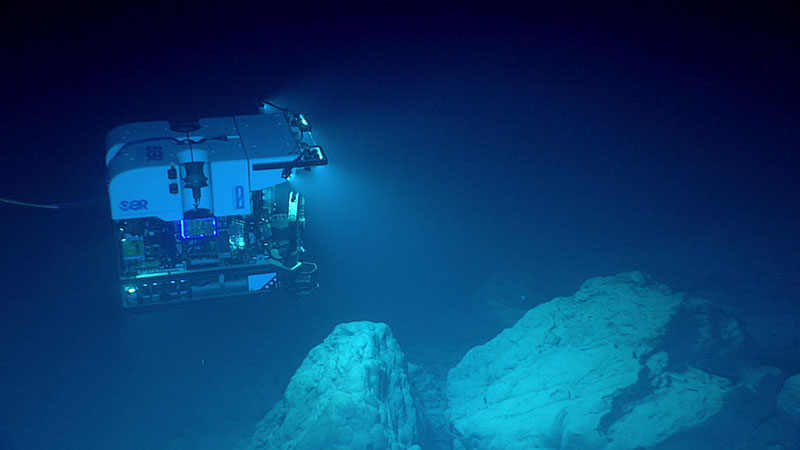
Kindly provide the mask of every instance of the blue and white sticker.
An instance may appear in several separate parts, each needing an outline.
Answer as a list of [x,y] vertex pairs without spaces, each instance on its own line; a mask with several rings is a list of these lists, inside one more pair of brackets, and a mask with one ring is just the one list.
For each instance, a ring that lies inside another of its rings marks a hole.
[[234,188],[234,209],[245,209],[245,191],[243,185],[236,185]]

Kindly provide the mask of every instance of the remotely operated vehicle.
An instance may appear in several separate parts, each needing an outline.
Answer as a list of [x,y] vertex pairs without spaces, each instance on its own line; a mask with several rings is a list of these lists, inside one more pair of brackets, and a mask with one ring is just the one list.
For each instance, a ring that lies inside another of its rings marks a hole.
[[280,290],[297,295],[308,295],[316,289],[316,264],[302,260],[305,222],[304,197],[293,189],[289,180],[295,171],[328,164],[328,158],[312,136],[311,126],[303,115],[263,101],[258,114],[202,119],[184,123],[162,121],[127,124],[111,130],[106,139],[106,158],[108,190],[119,260],[121,305],[132,308]]

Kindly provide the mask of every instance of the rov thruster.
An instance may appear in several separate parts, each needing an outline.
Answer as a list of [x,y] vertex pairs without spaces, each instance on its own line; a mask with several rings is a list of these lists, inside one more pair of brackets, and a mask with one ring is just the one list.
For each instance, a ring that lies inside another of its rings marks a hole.
[[119,258],[122,306],[136,307],[231,296],[257,292],[283,290],[296,295],[308,295],[316,289],[316,263],[302,261],[305,222],[304,197],[293,189],[289,180],[295,171],[328,164],[327,156],[313,138],[310,123],[301,115],[263,101],[259,114],[203,119],[182,123],[162,121],[127,124],[111,130],[106,139],[106,159],[108,190]]

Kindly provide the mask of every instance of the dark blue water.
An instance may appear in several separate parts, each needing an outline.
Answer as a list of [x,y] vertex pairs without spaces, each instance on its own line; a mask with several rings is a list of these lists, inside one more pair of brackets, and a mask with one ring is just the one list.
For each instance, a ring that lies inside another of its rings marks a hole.
[[[721,301],[741,310],[796,314],[800,305],[799,79],[797,18],[778,10],[734,11],[727,7],[609,6],[429,5],[394,9],[365,4],[328,6],[305,3],[276,8],[243,5],[210,8],[188,3],[182,6],[143,5],[124,11],[100,7],[43,11],[9,8],[3,14],[0,197],[50,203],[105,197],[103,136],[111,128],[128,122],[254,113],[256,98],[267,98],[306,113],[332,162],[306,181],[309,258],[320,263],[320,292],[304,300],[277,297],[198,305],[147,314],[132,314],[119,306],[109,208],[104,203],[77,210],[38,210],[0,204],[1,298],[0,331],[0,442],[7,449],[65,448],[233,448],[276,401],[306,353],[342,321],[387,321],[411,360],[430,362],[431,342],[443,343],[455,353],[441,356],[451,367],[463,351],[497,332],[482,328],[474,312],[475,292],[491,274],[518,271],[528,274],[536,302],[573,293],[586,278],[639,269],[675,289]],[[777,355],[764,362],[800,373],[799,358]]]

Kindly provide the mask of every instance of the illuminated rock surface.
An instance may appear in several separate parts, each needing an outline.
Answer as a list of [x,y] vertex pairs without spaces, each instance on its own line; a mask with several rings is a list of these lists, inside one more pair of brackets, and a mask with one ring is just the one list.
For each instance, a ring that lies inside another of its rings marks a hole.
[[483,449],[633,448],[656,445],[673,434],[700,424],[719,410],[730,385],[729,380],[692,368],[670,371],[668,353],[655,351],[671,320],[681,308],[685,298],[635,272],[588,280],[574,296],[558,298],[530,310],[516,324],[485,344],[471,349],[458,365],[449,372],[447,381],[448,415],[456,435],[454,448]]
[[[635,448],[670,450],[689,448],[794,448],[800,437],[794,429],[800,418],[800,375],[787,380],[778,367],[761,365],[740,319],[714,302],[675,293],[635,271],[608,277],[590,279],[571,297],[559,297],[528,310],[519,321],[484,344],[470,349],[448,374],[446,384],[429,369],[433,362],[420,366],[409,364],[387,325],[366,322],[340,324],[320,345],[312,349],[292,378],[283,397],[259,424],[250,449],[419,449],[434,450],[593,449],[616,450]],[[440,361],[457,360],[457,354],[434,341],[424,344]]]
[[790,420],[799,424],[800,424],[800,373],[787,379],[784,384],[778,396],[777,402],[779,410]]
[[292,378],[282,398],[258,425],[252,444],[252,449],[380,449],[405,450],[415,444],[418,434],[418,414],[413,402],[404,355],[387,325],[368,322],[352,322],[338,325],[322,343],[311,350]]
[[632,404],[626,406],[627,412],[612,424],[607,434],[611,442],[608,447],[616,449],[625,449],[654,446],[675,434],[703,422],[720,411],[731,384],[726,378],[714,376],[693,367],[681,373],[664,373],[653,379],[655,389],[650,395]]

